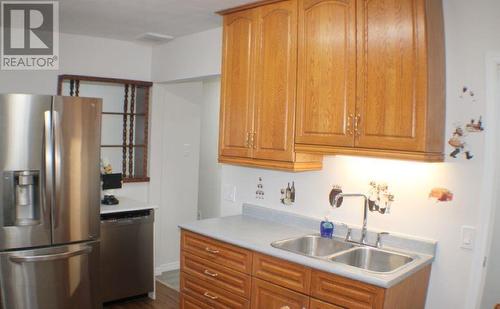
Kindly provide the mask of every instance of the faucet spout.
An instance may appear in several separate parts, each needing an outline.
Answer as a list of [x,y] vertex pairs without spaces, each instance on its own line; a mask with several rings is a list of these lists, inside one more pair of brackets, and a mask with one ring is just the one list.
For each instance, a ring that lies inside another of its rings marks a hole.
[[339,193],[335,196],[334,201],[332,207],[340,207],[341,200],[345,197],[362,197],[364,200],[363,222],[363,224],[361,232],[361,238],[359,242],[366,245],[367,243],[367,226],[368,206],[369,206],[368,202],[368,198],[366,195],[362,194],[355,194]]

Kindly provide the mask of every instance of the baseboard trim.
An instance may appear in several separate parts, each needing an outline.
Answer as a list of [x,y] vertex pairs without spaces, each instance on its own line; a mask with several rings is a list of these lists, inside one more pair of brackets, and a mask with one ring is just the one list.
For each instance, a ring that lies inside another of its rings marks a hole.
[[179,269],[180,267],[180,263],[179,261],[175,261],[175,262],[166,263],[159,266],[155,268],[155,276],[157,276],[164,272]]

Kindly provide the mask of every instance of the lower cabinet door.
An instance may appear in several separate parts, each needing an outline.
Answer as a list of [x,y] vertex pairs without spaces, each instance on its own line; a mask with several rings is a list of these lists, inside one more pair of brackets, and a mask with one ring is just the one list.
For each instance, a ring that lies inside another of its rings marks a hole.
[[308,309],[309,301],[309,297],[305,295],[286,289],[259,279],[253,278],[252,287],[252,293],[251,308],[254,309]]
[[310,301],[310,308],[308,309],[344,309],[344,307],[342,307],[324,302],[313,298],[311,298]]
[[[209,306],[209,308],[240,309],[249,309],[249,302],[248,300],[226,290],[215,287],[214,285],[199,278],[199,277],[190,275],[182,271],[180,281],[180,286],[181,292],[185,297],[186,295],[191,296],[199,301],[197,302],[191,301],[191,307],[183,307],[186,308],[206,308],[199,305],[200,302]],[[197,304],[199,307],[193,306]]]
[[214,308],[208,304],[197,299],[189,295],[185,292],[182,292],[180,298],[180,309],[209,309]]

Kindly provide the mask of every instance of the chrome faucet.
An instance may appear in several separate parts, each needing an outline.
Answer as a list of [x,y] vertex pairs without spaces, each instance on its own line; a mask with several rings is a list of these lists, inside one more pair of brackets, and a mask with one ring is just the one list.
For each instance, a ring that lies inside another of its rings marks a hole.
[[335,197],[333,203],[332,202],[332,207],[339,207],[342,202],[341,198],[342,199],[345,197],[360,197],[364,198],[364,207],[363,220],[363,224],[361,234],[361,238],[359,242],[360,243],[366,245],[367,245],[367,226],[368,204],[368,198],[366,195],[362,194],[352,194],[338,193]]

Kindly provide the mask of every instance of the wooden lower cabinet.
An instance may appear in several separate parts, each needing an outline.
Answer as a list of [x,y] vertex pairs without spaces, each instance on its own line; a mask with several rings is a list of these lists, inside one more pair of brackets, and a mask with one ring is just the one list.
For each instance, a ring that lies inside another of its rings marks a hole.
[[252,283],[252,288],[251,309],[261,309],[265,308],[274,309],[307,309],[309,304],[309,296],[292,291],[256,278],[253,278]]
[[312,298],[310,300],[310,304],[309,309],[344,309],[344,308],[339,306],[328,303]]
[[181,278],[180,285],[182,309],[204,309],[208,308],[241,309],[404,309],[424,309],[431,267],[426,266],[397,284],[387,289],[337,275],[321,271],[245,249],[204,236],[183,230],[181,234]]

